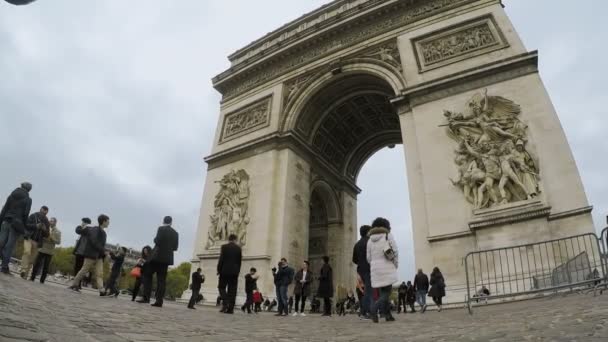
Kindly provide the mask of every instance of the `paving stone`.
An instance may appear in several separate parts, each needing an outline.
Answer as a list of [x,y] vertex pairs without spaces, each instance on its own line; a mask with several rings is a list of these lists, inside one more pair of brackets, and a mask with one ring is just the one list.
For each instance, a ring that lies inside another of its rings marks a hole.
[[565,296],[547,296],[531,301],[476,307],[472,317],[463,309],[447,310],[441,313],[433,312],[396,315],[397,322],[374,324],[368,321],[360,321],[354,316],[323,318],[317,315],[302,317],[275,317],[271,314],[247,315],[239,312],[234,315],[219,314],[215,308],[199,307],[197,311],[188,310],[182,305],[167,302],[164,308],[160,309],[131,302],[127,297],[111,298],[100,298],[95,291],[84,291],[80,295],[53,284],[40,285],[14,278],[0,276],[0,341],[55,341],[59,342],[170,341],[182,342],[197,341],[262,341],[266,342],[333,341],[337,342],[350,341],[458,341],[608,341],[608,292],[600,296],[574,294]]

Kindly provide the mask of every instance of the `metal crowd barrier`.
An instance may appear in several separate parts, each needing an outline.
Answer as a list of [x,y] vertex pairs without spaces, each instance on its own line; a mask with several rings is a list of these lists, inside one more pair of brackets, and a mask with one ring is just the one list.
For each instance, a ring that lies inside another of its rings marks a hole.
[[[466,286],[465,303],[468,310],[472,315],[472,307],[474,302],[502,299],[509,299],[513,300],[524,299],[547,292],[557,292],[561,290],[590,289],[594,291],[600,288],[606,288],[608,273],[607,250],[608,227],[602,233],[600,237],[593,233],[584,234],[536,243],[472,252],[467,254],[464,259],[466,275]],[[481,292],[484,287],[489,291],[489,295]]]

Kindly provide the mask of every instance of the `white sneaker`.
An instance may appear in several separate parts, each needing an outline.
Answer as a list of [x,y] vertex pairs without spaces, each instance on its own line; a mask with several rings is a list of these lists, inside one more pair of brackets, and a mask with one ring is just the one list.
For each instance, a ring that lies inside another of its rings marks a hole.
[[298,313],[296,312],[294,312],[292,316],[296,317],[297,315],[298,317]]
[[301,313],[300,316],[305,317],[306,316],[305,313]]

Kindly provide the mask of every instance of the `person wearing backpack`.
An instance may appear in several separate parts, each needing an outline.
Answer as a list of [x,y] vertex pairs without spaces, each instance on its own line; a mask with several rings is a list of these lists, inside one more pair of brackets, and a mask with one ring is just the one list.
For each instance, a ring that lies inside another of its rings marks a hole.
[[392,285],[398,281],[398,251],[396,242],[391,232],[390,222],[384,218],[378,218],[372,223],[372,228],[369,233],[369,240],[367,246],[367,259],[370,264],[371,280],[372,287],[379,290],[379,297],[371,306],[371,317],[374,323],[378,323],[378,312],[383,313],[387,322],[395,320],[391,313],[391,309],[389,300],[392,290]]

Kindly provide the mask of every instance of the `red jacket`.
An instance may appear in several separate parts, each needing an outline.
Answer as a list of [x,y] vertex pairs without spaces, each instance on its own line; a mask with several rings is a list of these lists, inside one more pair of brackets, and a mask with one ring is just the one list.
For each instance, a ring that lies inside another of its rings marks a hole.
[[261,303],[262,301],[262,296],[260,292],[254,292],[253,295],[253,302],[256,303]]

